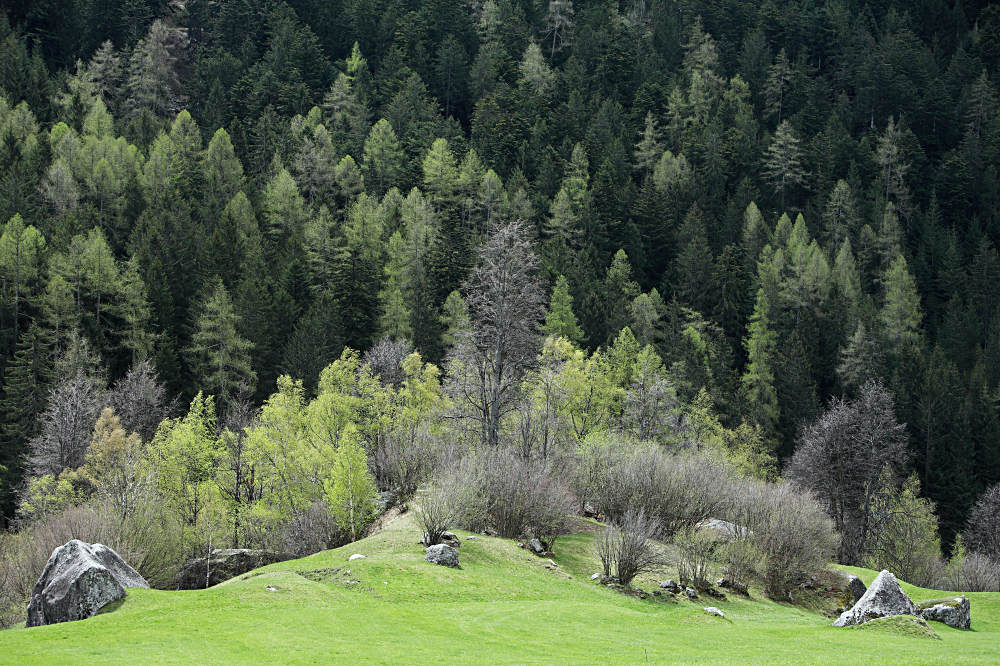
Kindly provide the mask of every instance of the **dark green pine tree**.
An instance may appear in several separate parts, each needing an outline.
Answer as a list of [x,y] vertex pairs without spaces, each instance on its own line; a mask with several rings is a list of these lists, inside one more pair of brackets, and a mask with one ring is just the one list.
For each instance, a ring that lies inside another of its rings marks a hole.
[[16,494],[23,477],[23,458],[28,440],[37,434],[37,416],[45,409],[48,391],[52,376],[50,357],[50,347],[43,330],[33,323],[20,337],[15,355],[6,368],[4,379],[5,391],[0,407],[0,416],[4,420],[0,432],[0,466],[6,469],[0,472],[0,515],[11,516],[16,505]]
[[665,293],[674,292],[682,303],[700,312],[705,313],[712,311],[714,300],[712,292],[714,266],[712,253],[708,243],[705,224],[700,208],[695,204],[689,209],[678,235],[679,254],[675,263],[675,290],[664,289]]

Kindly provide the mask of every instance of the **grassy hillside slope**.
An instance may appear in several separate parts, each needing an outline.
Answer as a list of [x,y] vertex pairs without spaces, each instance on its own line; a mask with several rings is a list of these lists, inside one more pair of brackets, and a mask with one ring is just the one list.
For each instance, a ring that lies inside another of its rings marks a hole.
[[[589,581],[598,568],[590,535],[580,534],[558,540],[555,569],[507,540],[483,537],[462,543],[460,571],[425,563],[413,519],[404,516],[379,534],[346,547],[267,567],[208,590],[179,592],[135,589],[117,608],[82,622],[0,632],[0,663],[62,663],[87,659],[99,663],[240,663],[249,662],[316,663],[325,662],[406,663],[440,660],[480,663],[634,663],[675,661],[715,663],[805,662],[826,663],[996,663],[1000,641],[1000,594],[971,594],[973,631],[960,631],[932,622],[940,641],[885,629],[874,631],[834,629],[829,618],[789,605],[754,599],[667,601],[628,597]],[[906,587],[916,600],[941,596],[941,592]],[[705,615],[703,606],[720,606],[728,616],[724,619]],[[874,572],[852,569],[870,583]],[[364,553],[368,558],[347,563],[352,553]]]

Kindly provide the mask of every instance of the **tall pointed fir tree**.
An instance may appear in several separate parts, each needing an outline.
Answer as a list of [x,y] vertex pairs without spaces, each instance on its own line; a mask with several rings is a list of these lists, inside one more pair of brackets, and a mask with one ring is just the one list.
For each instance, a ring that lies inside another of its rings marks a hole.
[[23,475],[24,458],[27,452],[27,441],[39,433],[37,417],[46,407],[49,387],[52,377],[49,345],[43,330],[33,323],[20,337],[15,355],[5,370],[5,391],[0,407],[3,424],[0,430],[0,487],[0,517],[12,515]]

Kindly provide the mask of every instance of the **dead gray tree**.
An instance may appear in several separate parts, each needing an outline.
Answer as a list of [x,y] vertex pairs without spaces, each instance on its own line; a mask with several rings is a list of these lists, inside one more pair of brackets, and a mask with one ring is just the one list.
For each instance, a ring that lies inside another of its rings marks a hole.
[[539,324],[544,313],[544,291],[537,275],[539,260],[529,236],[527,224],[520,219],[496,227],[480,251],[479,260],[464,286],[470,314],[470,329],[462,332],[451,355],[449,390],[459,405],[463,415],[478,426],[480,443],[495,447],[498,443],[501,420],[517,406],[519,383],[536,360],[540,344]]

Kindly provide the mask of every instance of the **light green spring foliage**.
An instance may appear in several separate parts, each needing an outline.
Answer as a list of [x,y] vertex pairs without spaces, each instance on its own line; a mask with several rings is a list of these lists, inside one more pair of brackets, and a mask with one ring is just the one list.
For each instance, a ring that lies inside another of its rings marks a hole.
[[162,421],[151,444],[152,463],[157,471],[157,484],[161,498],[183,525],[200,533],[205,529],[204,521],[210,514],[211,505],[218,502],[218,491],[215,481],[217,467],[224,454],[224,448],[216,429],[215,398],[198,393],[184,416]]
[[572,296],[569,291],[568,279],[561,275],[557,277],[551,296],[550,305],[542,329],[546,334],[560,336],[575,344],[579,344],[583,337],[583,332],[572,309]]
[[188,351],[193,365],[204,379],[204,387],[223,403],[227,403],[241,391],[251,389],[257,380],[251,366],[250,354],[253,345],[238,333],[239,317],[235,310],[228,291],[219,278],[208,284],[208,292],[202,303],[191,345]]
[[375,482],[368,468],[367,457],[364,450],[357,441],[357,436],[355,430],[348,430],[337,449],[337,453],[330,476],[324,480],[324,497],[332,515],[341,529],[349,533],[355,541],[375,516],[375,499],[376,489]]
[[887,343],[886,348],[897,352],[918,345],[920,341],[920,326],[923,316],[920,304],[920,299],[913,276],[909,271],[906,260],[902,255],[898,255],[892,262],[884,278],[885,292],[884,304],[879,316]]
[[776,336],[769,323],[769,302],[764,290],[760,288],[745,343],[748,359],[747,369],[741,380],[746,397],[748,414],[751,422],[763,428],[767,434],[771,433],[778,418],[778,403],[774,382],[773,365],[776,352]]

